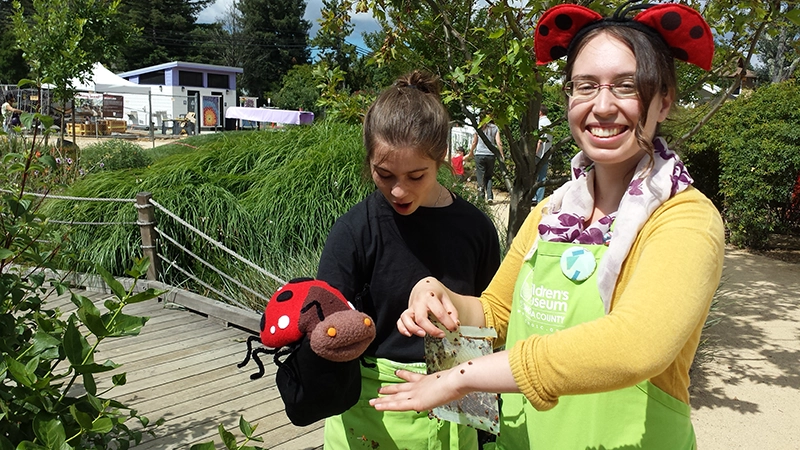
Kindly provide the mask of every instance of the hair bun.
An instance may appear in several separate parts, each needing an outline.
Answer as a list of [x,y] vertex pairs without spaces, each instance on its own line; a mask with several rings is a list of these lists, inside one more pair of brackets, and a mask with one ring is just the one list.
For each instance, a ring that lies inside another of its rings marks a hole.
[[439,96],[441,89],[441,85],[439,77],[429,73],[418,70],[413,71],[397,79],[394,85],[399,88],[409,88],[418,90],[424,93],[431,94]]

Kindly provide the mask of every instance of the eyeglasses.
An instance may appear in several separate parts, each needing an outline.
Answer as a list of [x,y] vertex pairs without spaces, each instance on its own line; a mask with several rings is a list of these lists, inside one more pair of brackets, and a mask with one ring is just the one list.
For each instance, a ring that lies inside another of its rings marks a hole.
[[587,80],[572,80],[565,83],[562,89],[568,97],[581,100],[590,100],[597,96],[602,88],[608,88],[615,97],[622,99],[635,97],[638,96],[634,82],[632,78],[625,78],[614,83],[602,84]]

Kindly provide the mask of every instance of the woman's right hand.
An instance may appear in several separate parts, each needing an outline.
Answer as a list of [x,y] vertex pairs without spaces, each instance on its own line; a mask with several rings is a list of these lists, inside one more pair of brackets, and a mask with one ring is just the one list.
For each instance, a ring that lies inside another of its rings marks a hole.
[[449,330],[454,331],[459,328],[458,311],[451,299],[452,292],[434,277],[427,277],[420,280],[412,289],[409,299],[409,306],[401,315],[397,322],[398,331],[402,334],[409,337],[413,335],[422,336],[429,334],[434,337],[443,338],[445,333],[433,324],[429,318],[430,313]]

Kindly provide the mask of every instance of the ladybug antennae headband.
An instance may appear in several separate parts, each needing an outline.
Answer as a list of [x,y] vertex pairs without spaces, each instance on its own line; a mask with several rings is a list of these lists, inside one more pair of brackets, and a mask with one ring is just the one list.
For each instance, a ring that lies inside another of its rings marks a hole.
[[[544,12],[536,27],[534,45],[538,65],[546,64],[567,55],[569,47],[575,40],[593,28],[611,26],[626,26],[660,38],[667,44],[675,58],[691,63],[706,70],[710,70],[714,52],[713,36],[707,23],[697,11],[683,4],[629,5],[639,0],[630,0],[619,7],[612,17],[604,18],[598,13],[580,5],[564,4],[553,7]],[[625,17],[631,10],[644,9],[632,19]]]

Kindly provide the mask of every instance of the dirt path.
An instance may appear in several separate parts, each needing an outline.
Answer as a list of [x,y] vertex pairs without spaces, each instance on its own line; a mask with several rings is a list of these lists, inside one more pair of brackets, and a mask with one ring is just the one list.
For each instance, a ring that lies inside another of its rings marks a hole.
[[[725,264],[717,304],[712,308],[711,319],[718,321],[703,333],[703,343],[691,373],[692,418],[697,435],[698,450],[800,450],[800,258],[794,244],[792,253],[772,254],[773,258],[730,248],[726,249]],[[508,201],[506,193],[497,193],[492,208],[498,228],[505,227],[508,211]],[[795,262],[780,261],[776,257]]]
[[800,332],[800,264],[793,264],[729,248],[726,252],[723,278],[719,292],[719,302],[711,314],[720,321],[704,332],[705,343],[692,374],[692,396],[693,418],[698,438],[698,448],[702,450],[766,449],[774,450],[800,449]]
[[[159,137],[158,134],[153,142],[149,137],[150,136],[143,136],[136,138],[126,138],[125,140],[136,143],[145,149],[151,148],[175,142],[179,137]],[[83,148],[94,143],[103,142],[114,138],[113,136],[99,137],[100,138],[94,137],[76,136],[76,144],[81,148]],[[71,140],[71,136],[66,138]]]

